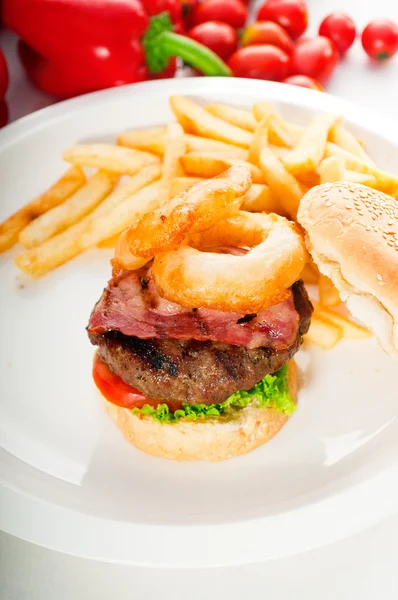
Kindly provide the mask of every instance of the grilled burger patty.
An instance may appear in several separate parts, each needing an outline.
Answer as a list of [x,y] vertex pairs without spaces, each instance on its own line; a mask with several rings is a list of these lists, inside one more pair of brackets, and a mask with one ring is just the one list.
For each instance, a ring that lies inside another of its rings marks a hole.
[[303,284],[300,280],[292,287],[295,306],[300,318],[299,328],[295,341],[283,350],[274,350],[265,347],[250,349],[246,347],[209,341],[166,339],[142,339],[115,331],[111,331],[100,335],[90,334],[90,341],[99,347],[99,355],[109,367],[127,383],[140,391],[148,397],[157,400],[208,404],[221,402],[240,389],[249,389],[268,374],[276,371],[296,353],[302,342],[302,335],[308,330],[313,309]]

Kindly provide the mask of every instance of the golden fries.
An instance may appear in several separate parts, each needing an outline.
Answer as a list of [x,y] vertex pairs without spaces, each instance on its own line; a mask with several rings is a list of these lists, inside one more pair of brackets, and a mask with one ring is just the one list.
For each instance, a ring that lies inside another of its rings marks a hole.
[[318,171],[320,178],[320,183],[325,183],[330,182],[341,181],[345,179],[345,170],[344,163],[341,158],[335,156],[331,156],[323,159],[319,166]]
[[375,165],[362,146],[352,133],[350,133],[340,122],[331,129],[329,137],[329,141],[336,144],[345,150],[353,154],[359,158],[364,162],[370,166],[374,167]]
[[379,190],[393,196],[398,193],[398,178],[391,174],[371,166],[356,156],[333,143],[327,142],[325,149],[325,157],[333,156],[341,158],[344,162],[346,169],[372,175],[376,178],[377,185],[373,186]]
[[171,190],[171,195],[172,197],[184,191],[193,185],[203,180],[203,177],[178,177],[173,180]]
[[303,192],[298,182],[291,174],[287,172],[282,162],[275,156],[270,148],[265,147],[260,151],[259,165],[263,173],[265,181],[278,197],[284,212],[295,220],[300,201],[303,195]]
[[132,195],[112,210],[101,215],[96,218],[89,219],[85,222],[77,223],[65,231],[50,239],[39,246],[30,249],[15,257],[15,265],[34,278],[40,277],[71,259],[88,248],[97,244],[101,241],[120,233],[136,219],[159,206],[158,197],[161,187],[159,182],[154,182]]
[[336,325],[328,319],[312,314],[310,329],[305,336],[305,340],[317,345],[326,350],[331,349],[342,339],[342,331],[341,327]]
[[337,306],[341,304],[341,299],[338,291],[331,280],[327,277],[321,274],[319,280],[319,296],[321,304],[327,307],[332,307]]
[[[355,171],[348,170],[346,169],[344,173],[344,180],[362,184],[362,185],[366,185],[370,187],[377,187],[377,180],[375,176],[371,174],[367,173],[359,173]],[[335,157],[330,157],[331,159]],[[329,160],[328,158],[324,160]]]
[[240,165],[244,166],[250,171],[254,183],[262,183],[264,179],[262,172],[258,167],[248,162],[221,156],[217,153],[205,153],[193,152],[181,157],[181,163],[183,166],[185,171],[188,175],[201,177],[204,178],[210,178],[218,175],[233,165]]
[[181,168],[180,165],[180,158],[184,155],[186,147],[186,143],[183,130],[180,124],[176,123],[172,123],[168,125],[161,180],[161,191],[159,201],[161,203],[168,201],[172,195],[172,185],[174,178],[178,175]]
[[84,173],[80,167],[73,166],[63,175],[45,192],[22,208],[0,225],[0,252],[7,250],[13,246],[18,240],[19,233],[34,219],[62,203],[84,185],[86,181]]
[[248,160],[252,163],[257,165],[259,162],[259,156],[262,148],[268,145],[268,130],[269,118],[265,118],[257,124],[254,133],[253,139],[251,145],[249,149],[249,153]]
[[251,132],[253,132],[256,126],[256,120],[252,112],[222,104],[210,104],[205,107],[208,112],[217,117],[231,124]]
[[318,317],[331,323],[335,326],[340,328],[342,337],[348,339],[363,339],[372,337],[372,333],[366,328],[339,313],[316,303],[314,303],[315,307],[315,315]]
[[253,104],[252,111],[257,121],[261,121],[266,118],[270,118],[270,124],[269,139],[270,143],[279,146],[293,147],[298,141],[304,128],[298,125],[285,121],[275,107],[271,104],[267,102],[262,102]]
[[106,196],[112,189],[115,183],[115,177],[103,171],[99,171],[88,180],[86,184],[62,204],[48,211],[30,223],[26,228],[22,230],[19,236],[19,240],[22,245],[29,248],[39,244],[51,237],[64,230],[75,223],[95,208]]
[[236,145],[245,148],[250,146],[252,139],[251,133],[228,123],[219,118],[212,115],[199,105],[187,98],[180,96],[172,96],[170,99],[170,105],[176,117],[187,133],[194,133],[201,136],[213,138],[220,141]]
[[92,144],[90,145],[79,145],[64,151],[63,156],[64,160],[80,166],[92,167],[121,174],[133,175],[146,165],[154,163],[159,163],[159,159],[152,154],[145,152],[119,146],[108,144]]
[[307,128],[303,131],[297,144],[283,159],[283,163],[289,172],[296,175],[310,171],[315,171],[318,167],[324,155],[325,147],[330,129],[335,125],[339,118],[334,115],[328,114],[322,114],[314,116]]
[[285,216],[286,215],[278,198],[274,192],[266,184],[253,184],[249,190],[245,195],[241,210],[251,212],[264,212],[269,213],[273,212]]
[[157,153],[155,154],[163,155],[166,135],[166,127],[159,127],[133,131],[127,131],[119,135],[117,139],[117,144],[123,146],[134,149],[147,151]]

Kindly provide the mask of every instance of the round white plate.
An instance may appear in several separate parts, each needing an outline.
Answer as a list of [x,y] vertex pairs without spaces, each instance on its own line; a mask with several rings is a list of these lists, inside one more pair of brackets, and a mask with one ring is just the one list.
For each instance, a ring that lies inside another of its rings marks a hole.
[[[146,456],[126,443],[110,421],[106,419],[90,373],[93,352],[84,330],[88,316],[110,273],[109,252],[94,249],[38,281],[26,281],[12,264],[12,252],[1,256],[0,334],[0,434],[7,451],[0,450],[0,527],[13,535],[64,552],[94,559],[164,567],[200,567],[255,562],[298,552],[347,536],[394,512],[398,506],[398,401],[396,363],[383,354],[374,340],[341,342],[333,351],[302,350],[298,360],[302,370],[299,409],[275,439],[249,455],[216,464],[171,462]],[[364,140],[372,155],[383,168],[398,171],[397,125],[354,105],[328,95],[279,84],[249,80],[197,78],[138,84],[89,95],[47,108],[4,129],[0,134],[1,220],[44,189],[66,169],[61,159],[62,149],[79,142],[110,140],[121,130],[158,125],[169,119],[168,95],[183,94],[244,107],[264,99],[276,103],[287,117],[305,123],[315,110],[342,113],[351,129]]]

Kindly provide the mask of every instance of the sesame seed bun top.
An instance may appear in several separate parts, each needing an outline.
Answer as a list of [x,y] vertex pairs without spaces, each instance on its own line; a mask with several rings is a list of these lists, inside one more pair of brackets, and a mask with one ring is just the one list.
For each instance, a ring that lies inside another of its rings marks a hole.
[[308,248],[321,272],[331,278],[351,312],[375,333],[385,351],[398,358],[398,201],[389,196],[365,186],[348,182],[337,182],[312,188],[302,199],[298,214],[298,220],[306,231]]

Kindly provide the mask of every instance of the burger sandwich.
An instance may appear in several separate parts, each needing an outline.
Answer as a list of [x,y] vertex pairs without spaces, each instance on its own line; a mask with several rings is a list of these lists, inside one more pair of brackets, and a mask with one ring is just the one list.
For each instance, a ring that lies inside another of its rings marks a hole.
[[239,210],[251,182],[251,175],[244,167],[234,166],[218,177],[196,184],[153,212],[145,215],[121,235],[115,251],[112,277],[92,312],[87,329],[91,341],[97,348],[93,374],[95,382],[104,397],[107,412],[129,442],[149,454],[176,460],[221,460],[249,452],[267,441],[278,432],[296,407],[296,374],[293,359],[310,324],[312,307],[300,277],[307,255],[303,239],[295,224],[277,215],[247,213]]

